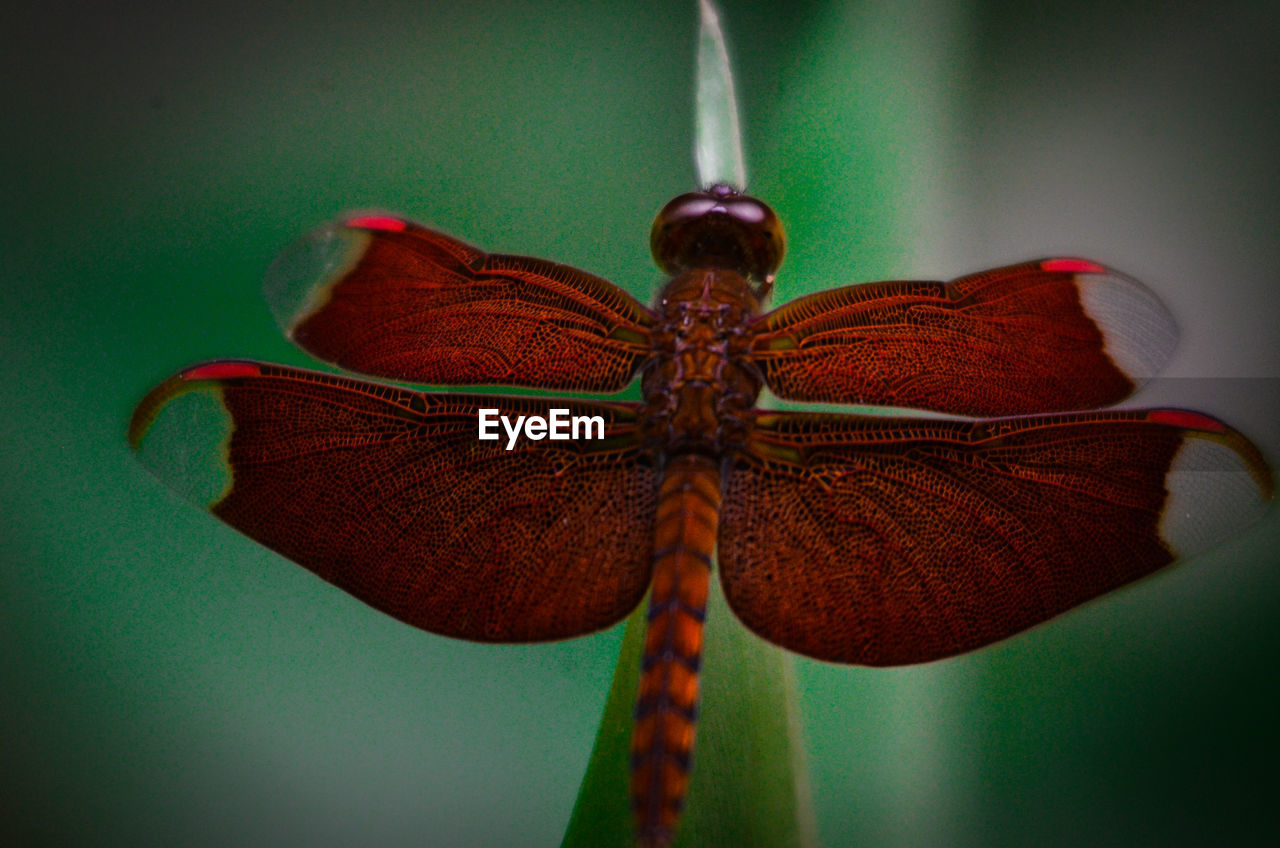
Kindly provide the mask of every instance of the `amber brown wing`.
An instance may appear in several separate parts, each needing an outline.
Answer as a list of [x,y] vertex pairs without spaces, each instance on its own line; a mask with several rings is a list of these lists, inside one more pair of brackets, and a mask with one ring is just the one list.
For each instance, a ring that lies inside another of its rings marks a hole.
[[[436,633],[481,641],[525,641],[564,638],[604,628],[630,613],[646,591],[651,567],[657,478],[637,440],[632,406],[555,400],[424,393],[262,363],[222,361],[189,368],[152,391],[136,411],[129,435],[143,462],[162,479],[236,529],[399,620]],[[600,417],[588,441],[584,424],[577,439],[532,441],[522,436],[510,451],[505,432],[496,440],[479,440],[478,413],[484,407],[506,416],[548,415],[550,408],[566,409],[566,416]]]
[[625,387],[648,352],[652,313],[611,283],[571,267],[531,258],[485,253],[438,232],[395,217],[366,215],[343,220],[316,230],[287,249],[270,267],[265,285],[267,299],[278,322],[293,341],[312,354],[353,371],[425,384],[526,386],[554,390],[609,392]]
[[1178,327],[1155,295],[1136,281],[1093,262],[1076,259],[1044,259],[970,275],[950,282],[882,282],[846,287],[798,299],[760,318],[752,354],[771,389],[780,397],[796,400],[920,408],[962,415],[993,416],[1076,410],[1108,405],[1125,397],[1164,366],[1176,344]]
[[1261,515],[1273,494],[1271,472],[1253,445],[1213,418],[1176,409],[1073,414],[979,422],[785,413],[761,415],[755,435],[725,482],[719,540],[720,575],[728,601],[746,626],[779,645],[824,660],[873,665],[916,663],[958,654],[1012,635],[1217,542]]

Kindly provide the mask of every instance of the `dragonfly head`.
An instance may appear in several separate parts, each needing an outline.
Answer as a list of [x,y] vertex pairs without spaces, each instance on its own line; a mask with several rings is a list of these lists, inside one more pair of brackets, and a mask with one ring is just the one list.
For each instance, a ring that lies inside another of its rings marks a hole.
[[765,203],[720,183],[705,191],[683,194],[670,201],[657,215],[651,231],[651,250],[656,263],[665,272],[672,275],[695,268],[718,268],[734,270],[761,284],[756,295],[762,300],[767,296],[785,251],[785,238],[782,226],[774,212]]

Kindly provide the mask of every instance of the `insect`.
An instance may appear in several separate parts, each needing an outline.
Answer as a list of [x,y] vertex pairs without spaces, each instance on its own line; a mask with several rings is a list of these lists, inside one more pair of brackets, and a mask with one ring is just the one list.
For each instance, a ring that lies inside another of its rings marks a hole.
[[[721,185],[673,199],[658,215],[650,235],[654,259],[670,277],[651,310],[601,278],[544,260],[487,253],[399,217],[360,215],[320,229],[285,253],[268,274],[269,298],[288,336],[313,355],[353,371],[425,384],[476,384],[606,393],[642,379],[642,403],[424,392],[252,361],[214,361],[190,367],[153,390],[138,407],[128,435],[146,463],[228,524],[400,621],[443,635],[490,642],[551,641],[597,631],[625,618],[649,593],[648,621],[632,741],[632,799],[638,843],[665,846],[675,833],[691,767],[704,617],[714,556],[728,603],[747,628],[780,646],[822,660],[873,665],[918,663],[966,652],[1009,636],[1206,547],[1264,510],[1273,493],[1272,473],[1254,445],[1214,417],[1177,409],[1085,411],[1124,399],[1167,361],[1176,340],[1176,324],[1155,296],[1135,281],[1088,260],[1051,258],[938,282],[882,282],[838,288],[763,311],[785,248],[782,226],[764,202]],[[758,410],[754,404],[764,385],[786,399],[921,408],[953,417],[895,417]],[[600,425],[568,440],[527,425],[495,439],[480,439],[485,414],[510,421],[555,420],[555,411]]]

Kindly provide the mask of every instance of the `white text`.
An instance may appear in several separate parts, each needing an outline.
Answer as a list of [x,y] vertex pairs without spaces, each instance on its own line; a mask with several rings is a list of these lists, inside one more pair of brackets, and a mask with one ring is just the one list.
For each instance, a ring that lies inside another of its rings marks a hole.
[[549,417],[534,415],[516,415],[514,423],[510,417],[503,415],[495,408],[480,408],[478,412],[479,440],[500,440],[499,424],[508,436],[506,450],[513,449],[522,430],[527,438],[537,441],[546,438],[553,440],[604,439],[604,418],[600,416],[570,416],[568,408],[553,408],[549,410]]

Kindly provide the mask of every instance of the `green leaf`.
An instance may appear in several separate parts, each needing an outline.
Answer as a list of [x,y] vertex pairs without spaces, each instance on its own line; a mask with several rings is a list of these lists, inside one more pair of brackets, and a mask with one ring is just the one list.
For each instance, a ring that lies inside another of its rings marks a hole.
[[[797,714],[791,656],[747,631],[732,614],[714,577],[708,601],[702,666],[700,716],[693,752],[694,765],[684,811],[676,833],[675,848],[721,848],[725,846],[771,846],[775,848],[804,848],[815,843],[815,830]],[[629,792],[631,734],[648,605],[646,600],[628,619],[620,656],[588,766],[561,848],[631,848],[635,844]],[[731,68],[717,12],[708,0],[700,0],[701,20],[697,59],[696,164],[701,184],[727,183],[739,188],[745,187],[745,170]]]
[[704,187],[723,182],[742,190],[746,184],[746,174],[741,137],[737,103],[729,57],[718,13],[710,0],[700,0],[700,24],[697,59],[695,127],[695,159],[699,181]]

